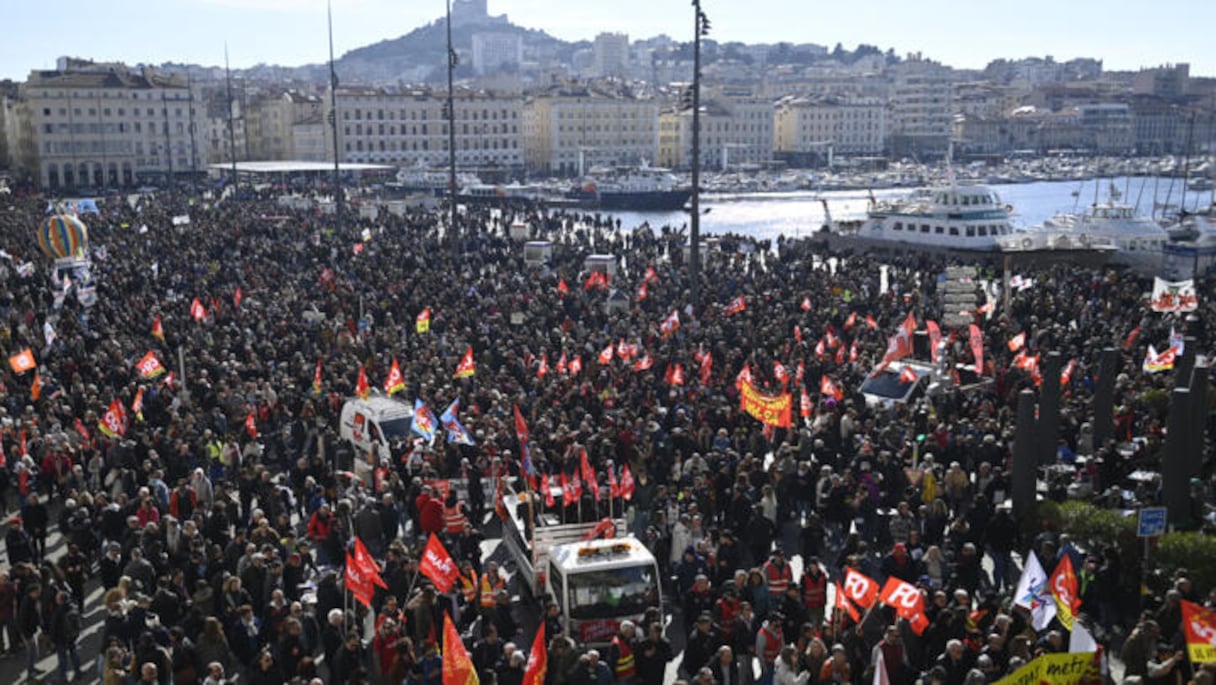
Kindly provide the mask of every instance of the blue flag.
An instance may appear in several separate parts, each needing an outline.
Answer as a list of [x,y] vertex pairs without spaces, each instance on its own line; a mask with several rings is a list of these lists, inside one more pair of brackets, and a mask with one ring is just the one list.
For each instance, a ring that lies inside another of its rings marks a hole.
[[475,444],[473,438],[465,428],[459,421],[456,415],[459,409],[459,399],[454,399],[444,412],[440,415],[440,421],[447,433],[447,438],[449,443],[453,443],[471,446]]
[[420,436],[429,442],[433,441],[437,427],[437,423],[433,413],[420,399],[415,399],[413,416],[410,427],[412,432]]

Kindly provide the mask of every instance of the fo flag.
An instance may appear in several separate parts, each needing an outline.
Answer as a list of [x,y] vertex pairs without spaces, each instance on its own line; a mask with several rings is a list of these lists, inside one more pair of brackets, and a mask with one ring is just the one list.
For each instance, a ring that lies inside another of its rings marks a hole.
[[916,586],[893,576],[887,580],[880,594],[880,598],[883,603],[894,608],[898,616],[907,620],[915,633],[920,636],[928,626],[929,622],[924,611],[924,598],[920,590]]
[[863,609],[868,609],[878,600],[879,588],[877,582],[852,568],[846,568],[846,575],[843,590],[846,598]]
[[419,572],[432,581],[441,594],[449,592],[456,582],[458,575],[458,570],[454,561],[441,542],[435,534],[431,533],[419,566]]
[[1181,600],[1182,622],[1187,644],[1188,655],[1191,662],[1196,663],[1205,663],[1216,662],[1216,612],[1186,600]]

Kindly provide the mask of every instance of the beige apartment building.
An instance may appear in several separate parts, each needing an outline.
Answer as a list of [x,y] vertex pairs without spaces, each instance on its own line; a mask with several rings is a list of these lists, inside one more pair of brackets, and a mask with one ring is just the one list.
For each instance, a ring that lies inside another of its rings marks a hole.
[[204,172],[208,161],[204,133],[206,112],[184,76],[161,74],[150,68],[130,69],[120,64],[99,64],[63,58],[57,70],[33,71],[20,89],[10,126],[14,165],[48,189],[93,189],[160,183]]
[[[753,96],[750,90],[720,89],[711,93],[703,100],[700,127],[701,168],[724,171],[744,165],[766,165],[772,161],[774,146],[774,104],[767,98]],[[659,118],[659,146],[657,160],[660,166],[684,169],[692,166],[692,109],[676,107],[662,112]]]
[[577,87],[555,87],[527,98],[523,107],[523,135],[527,169],[532,172],[559,175],[579,175],[593,166],[614,165],[634,165],[655,160],[658,146],[658,104],[655,100],[638,98],[627,91]]
[[887,127],[887,106],[878,98],[818,97],[787,97],[777,103],[774,118],[774,154],[797,166],[818,162],[826,163],[831,156],[875,156],[883,153]]
[[[449,130],[446,115],[446,92],[423,88],[395,91],[378,88],[339,87],[337,94],[337,120],[339,152],[344,161],[430,167],[448,165]],[[511,169],[521,167],[524,161],[521,126],[522,97],[503,96],[481,91],[458,90],[454,95],[456,156],[457,166],[465,169],[491,167]],[[329,129],[330,98],[328,94],[322,98],[327,142],[332,145]]]

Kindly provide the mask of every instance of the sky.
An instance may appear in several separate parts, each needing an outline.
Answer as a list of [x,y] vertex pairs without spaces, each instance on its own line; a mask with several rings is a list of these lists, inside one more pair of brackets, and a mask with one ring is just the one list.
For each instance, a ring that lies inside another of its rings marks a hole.
[[[980,68],[993,59],[1051,55],[1059,62],[1079,56],[1101,58],[1107,70],[1125,70],[1189,61],[1192,76],[1216,76],[1216,49],[1211,48],[1210,31],[1216,23],[1216,2],[1205,0],[1159,0],[1129,3],[1106,0],[1010,0],[998,3],[945,0],[702,0],[702,7],[712,23],[711,37],[717,41],[815,43],[833,47],[838,41],[850,49],[863,42],[904,55],[912,51],[957,68]],[[102,61],[157,64],[168,61],[223,65],[225,41],[234,69],[265,63],[289,66],[326,61],[328,53],[325,0],[78,0],[6,1],[0,19],[7,30],[0,39],[0,78],[24,79],[32,69],[54,68],[56,57],[67,55]],[[546,31],[563,40],[589,40],[602,31],[625,32],[634,40],[664,33],[679,41],[691,38],[692,10],[688,0],[489,0],[490,14],[507,14],[514,24]],[[444,15],[444,0],[333,0],[335,49],[338,54],[379,41],[394,38]]]

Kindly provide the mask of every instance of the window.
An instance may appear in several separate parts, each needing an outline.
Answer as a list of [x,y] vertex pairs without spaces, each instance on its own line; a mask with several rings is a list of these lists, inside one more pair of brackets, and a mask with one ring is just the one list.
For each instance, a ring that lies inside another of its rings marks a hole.
[[970,238],[975,237],[975,226],[966,226],[966,237]]
[[978,226],[978,233],[979,237],[988,237],[988,226],[984,225]]
[[931,227],[930,229],[930,225],[925,224],[921,224],[920,230],[922,234],[926,234],[930,233]]
[[943,235],[944,233],[944,227],[940,225],[938,225],[934,227],[934,233],[938,235]]
[[959,236],[959,230],[957,226],[952,226],[950,227],[949,228],[949,235],[952,236]]

